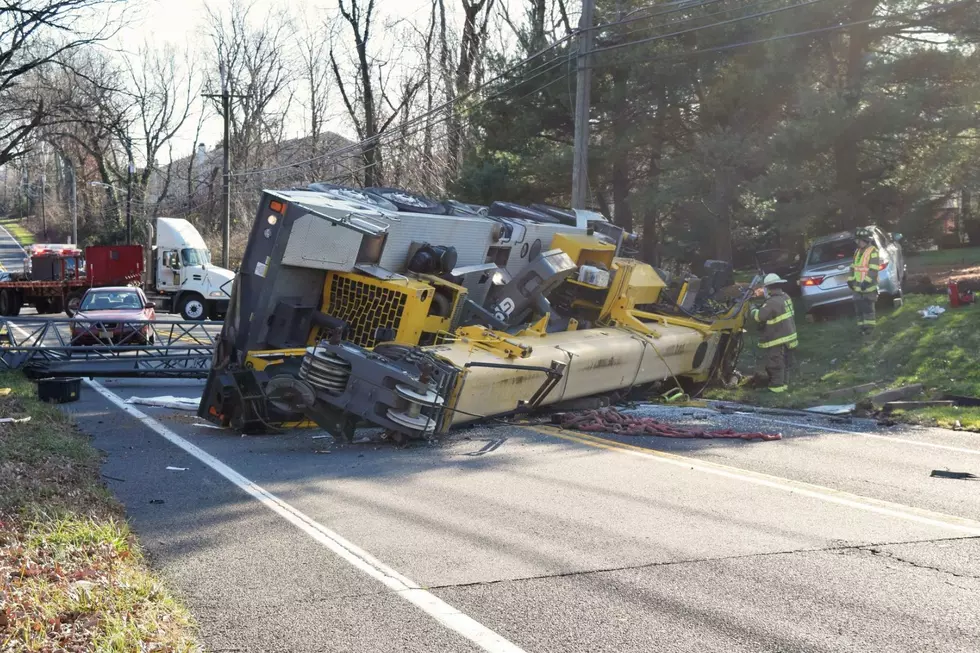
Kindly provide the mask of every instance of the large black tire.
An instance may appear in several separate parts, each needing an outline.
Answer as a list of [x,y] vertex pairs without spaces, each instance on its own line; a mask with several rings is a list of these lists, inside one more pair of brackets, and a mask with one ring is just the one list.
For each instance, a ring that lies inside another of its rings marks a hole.
[[321,182],[309,184],[308,190],[323,193],[334,199],[353,202],[394,212],[399,210],[397,206],[391,202],[378,195],[360,190],[338,185]]
[[418,194],[396,188],[372,187],[364,191],[383,198],[397,207],[399,211],[406,212],[440,215],[446,215],[447,207],[442,203]]
[[7,316],[7,317],[15,315],[14,310],[16,303],[16,293],[12,290],[8,289],[0,290],[0,315]]
[[495,202],[491,204],[489,211],[489,216],[494,217],[510,218],[526,220],[532,222],[552,224],[560,224],[559,220],[543,212],[520,205],[508,202]]
[[464,203],[454,200],[446,200],[444,203],[447,209],[447,215],[453,215],[471,217],[487,217],[488,211],[488,207],[477,205]]
[[548,205],[540,204],[531,204],[530,208],[548,215],[556,219],[561,223],[570,226],[577,226],[577,217],[572,211]]
[[77,313],[82,297],[81,293],[76,292],[68,295],[65,302],[64,311],[68,317],[72,317]]
[[185,295],[181,298],[178,310],[184,320],[191,321],[204,321],[208,315],[204,298],[195,293]]

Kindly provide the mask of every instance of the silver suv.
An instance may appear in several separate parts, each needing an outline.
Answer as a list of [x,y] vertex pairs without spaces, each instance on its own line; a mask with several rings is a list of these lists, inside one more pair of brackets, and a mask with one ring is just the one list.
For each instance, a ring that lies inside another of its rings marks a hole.
[[[806,312],[821,307],[852,301],[852,294],[847,285],[856,245],[853,232],[842,232],[817,239],[810,246],[800,276],[801,296]],[[900,244],[901,234],[887,234],[877,227],[869,226],[875,245],[879,249],[880,263],[878,282],[880,295],[891,302],[901,297],[906,274],[906,266],[903,251]]]

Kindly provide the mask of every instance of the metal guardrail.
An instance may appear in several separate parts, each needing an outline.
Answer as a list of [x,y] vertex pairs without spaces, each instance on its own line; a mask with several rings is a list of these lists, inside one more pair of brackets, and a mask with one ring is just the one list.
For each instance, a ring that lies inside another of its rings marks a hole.
[[214,350],[214,339],[222,325],[217,322],[162,321],[116,321],[105,319],[0,318],[0,369],[21,369],[31,377],[74,376],[88,377],[101,376],[187,378],[205,378],[209,371]]

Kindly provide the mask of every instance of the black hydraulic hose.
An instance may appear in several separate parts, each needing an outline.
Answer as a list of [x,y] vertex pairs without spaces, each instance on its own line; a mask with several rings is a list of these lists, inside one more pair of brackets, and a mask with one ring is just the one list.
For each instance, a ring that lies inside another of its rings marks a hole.
[[465,368],[476,367],[522,370],[534,371],[538,371],[550,374],[555,371],[550,367],[538,366],[526,366],[509,364],[497,363],[473,362],[469,362],[464,365]]

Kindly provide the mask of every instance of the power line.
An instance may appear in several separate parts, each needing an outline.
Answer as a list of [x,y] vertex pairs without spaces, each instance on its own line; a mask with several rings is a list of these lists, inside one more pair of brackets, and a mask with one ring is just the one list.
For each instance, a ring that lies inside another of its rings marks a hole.
[[[365,146],[382,143],[383,139],[393,134],[397,137],[397,132],[386,131],[372,137],[305,160],[265,168],[234,172],[231,176],[243,176],[296,168],[314,162],[352,152],[360,154],[359,150]],[[455,103],[467,98],[536,58],[555,49],[574,35],[568,35],[510,67],[479,87],[472,89],[466,93],[410,120],[408,124],[413,126],[432,116],[444,111]],[[672,37],[733,22],[821,2],[826,0],[809,0],[805,2],[771,11],[695,27],[674,33],[659,35],[639,41],[634,41],[605,48],[591,49],[591,53]],[[507,92],[556,69],[565,63],[561,58],[539,64],[528,72],[541,71],[517,81],[509,87],[499,91],[468,108],[471,110],[479,107]],[[715,3],[723,0],[705,0],[702,2],[685,4],[663,12],[634,19],[645,19],[683,9],[688,9]],[[433,124],[439,124],[450,119],[446,117]],[[603,27],[613,26],[618,23],[606,23]],[[623,22],[635,20],[631,18]]]
[[972,4],[975,0],[966,0],[961,2],[939,5],[932,5],[909,12],[879,16],[820,28],[747,41],[684,52],[660,55],[655,57],[630,59],[625,61],[608,62],[601,64],[592,64],[592,68],[627,65],[633,63],[650,63],[663,60],[679,58],[722,51],[815,34],[841,30],[851,27],[880,21],[911,17],[917,14],[934,9],[946,9],[962,5]]
[[716,22],[708,25],[694,27],[665,34],[661,34],[649,37],[592,49],[589,54],[611,51],[664,39],[680,36],[707,28],[718,27],[751,19],[763,17],[828,1],[829,0],[806,0],[806,1],[765,11]]

